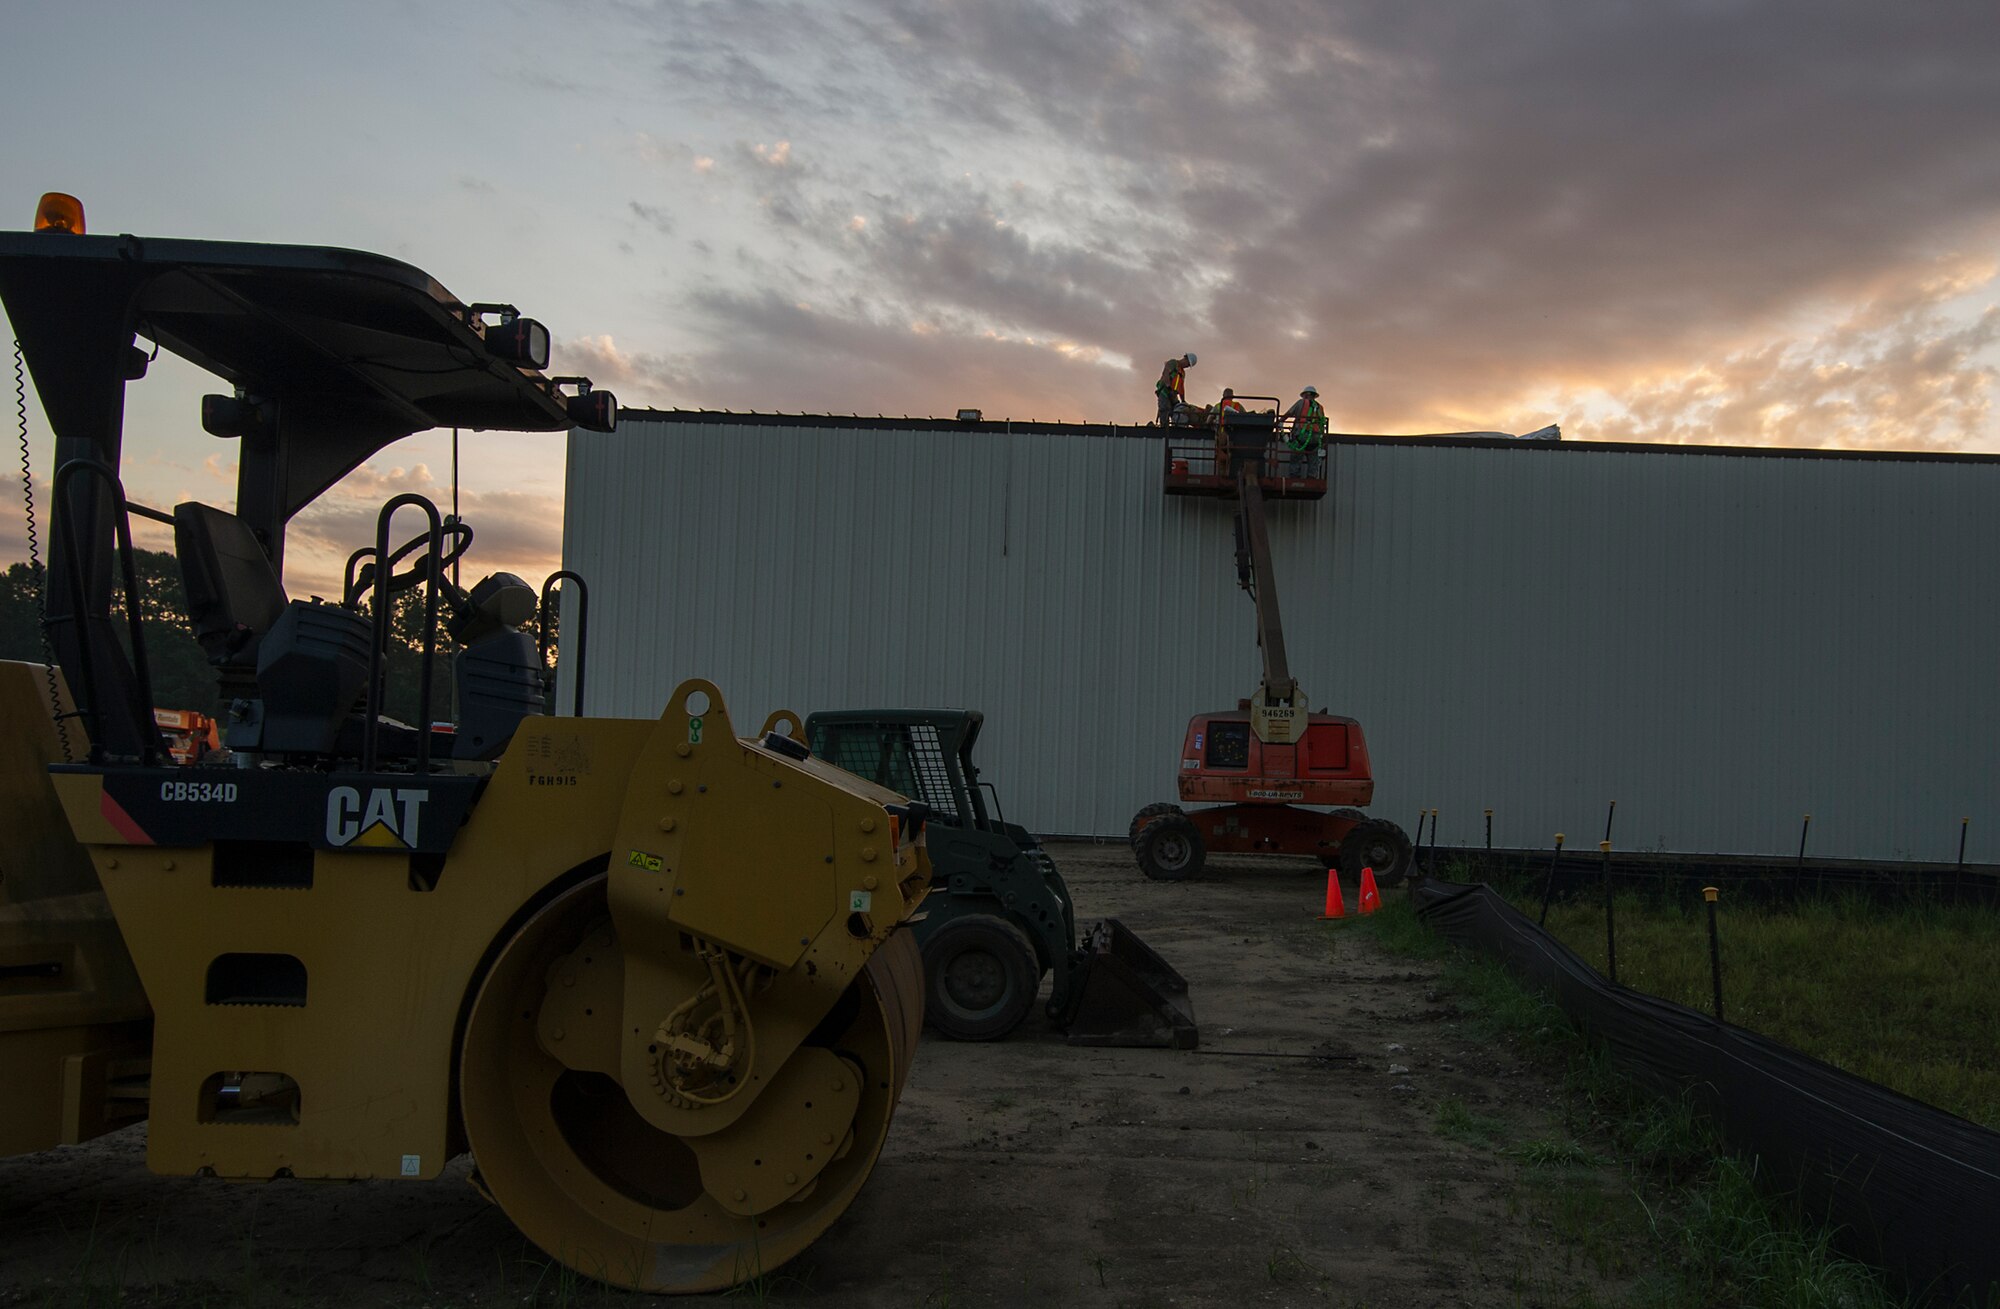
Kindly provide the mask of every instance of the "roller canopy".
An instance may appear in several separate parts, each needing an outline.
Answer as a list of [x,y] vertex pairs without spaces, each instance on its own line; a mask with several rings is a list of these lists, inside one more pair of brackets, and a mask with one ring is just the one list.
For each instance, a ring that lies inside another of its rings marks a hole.
[[[280,575],[288,520],[363,461],[406,435],[437,426],[555,432],[572,425],[568,400],[536,366],[546,362],[546,333],[508,312],[494,328],[425,273],[400,261],[345,249],[43,232],[0,232],[0,296],[56,438],[55,468],[97,464],[116,477],[121,465],[124,384],[146,372],[136,334],[214,374],[244,393],[204,400],[203,427],[237,440],[237,514]],[[89,476],[53,496],[47,620],[58,661],[93,710],[131,702],[131,716],[93,714],[114,754],[134,754],[154,740],[150,716],[109,627],[113,483]],[[81,676],[85,645],[106,686]]]
[[373,413],[382,427],[401,426],[401,435],[435,426],[554,431],[570,426],[565,404],[542,375],[496,358],[470,323],[467,307],[420,269],[382,256],[337,248],[17,232],[0,234],[0,293],[60,435],[60,394],[120,379],[105,349],[124,345],[135,331],[255,395],[348,414]]

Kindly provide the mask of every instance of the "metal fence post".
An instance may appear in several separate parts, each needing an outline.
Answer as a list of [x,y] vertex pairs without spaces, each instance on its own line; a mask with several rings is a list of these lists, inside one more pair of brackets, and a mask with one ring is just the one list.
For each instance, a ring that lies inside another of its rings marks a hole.
[[1564,833],[1555,834],[1554,845],[1545,882],[1538,925],[1545,926],[1558,861],[1565,840]]
[[1703,896],[1707,903],[1708,929],[1711,959],[1714,1016],[1719,1023],[1724,1021],[1724,1015],[1717,916],[1718,887],[1713,886],[1703,887]]
[[1965,862],[1965,853],[1969,823],[1969,815],[1961,819],[1961,831],[1953,882],[1953,904],[1963,899],[1963,873]]
[[1613,984],[1617,985],[1617,974],[1615,948],[1615,930],[1612,885],[1609,866],[1610,840],[1600,841],[1601,875],[1603,886],[1607,939],[1607,977]]
[[[1492,820],[1494,811],[1487,807],[1484,811],[1485,823],[1485,849],[1490,851],[1492,847]],[[1961,864],[1962,856],[1963,841],[1961,841]]]

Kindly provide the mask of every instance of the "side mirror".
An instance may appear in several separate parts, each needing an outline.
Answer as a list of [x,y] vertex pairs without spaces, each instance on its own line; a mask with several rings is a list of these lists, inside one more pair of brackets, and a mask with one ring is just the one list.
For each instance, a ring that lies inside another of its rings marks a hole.
[[207,394],[202,397],[201,420],[203,429],[211,435],[223,438],[238,438],[266,433],[272,417],[270,404],[222,394]]

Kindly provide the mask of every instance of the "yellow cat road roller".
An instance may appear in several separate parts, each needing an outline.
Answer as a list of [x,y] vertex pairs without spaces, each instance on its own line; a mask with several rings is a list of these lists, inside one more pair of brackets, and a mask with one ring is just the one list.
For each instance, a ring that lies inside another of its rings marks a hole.
[[[456,585],[472,530],[414,494],[389,500],[334,598],[288,596],[281,582],[287,522],[348,472],[394,440],[433,427],[547,432],[615,423],[615,401],[583,379],[548,377],[548,333],[508,305],[462,303],[414,266],[350,250],[88,235],[74,200],[49,196],[32,232],[0,233],[0,293],[57,444],[44,541],[47,664],[0,663],[0,1152],[21,1153],[86,1139],[144,1117],[153,1171],[224,1178],[429,1179],[470,1150],[476,1183],[544,1251],[583,1274],[628,1288],[691,1293],[743,1282],[797,1254],[847,1208],[873,1169],[906,1077],[923,1016],[921,958],[906,925],[930,885],[921,807],[811,756],[789,712],[740,737],[714,684],[682,682],[657,721],[583,718],[580,663],[571,713],[546,714],[549,594],[508,573]],[[161,348],[212,372],[226,385],[202,402],[201,425],[235,447],[235,506],[132,504],[119,483],[123,395]],[[129,532],[134,515],[172,525],[189,623],[218,681],[216,711],[222,746],[177,763],[159,729]],[[391,659],[391,612],[410,613],[422,632]],[[392,516],[422,529],[392,549]]]

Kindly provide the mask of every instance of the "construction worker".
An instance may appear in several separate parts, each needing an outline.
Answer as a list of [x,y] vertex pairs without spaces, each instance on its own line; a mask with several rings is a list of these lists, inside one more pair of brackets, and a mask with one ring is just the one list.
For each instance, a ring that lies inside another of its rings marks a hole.
[[1317,386],[1309,385],[1301,391],[1299,399],[1286,412],[1287,427],[1286,444],[1294,454],[1290,461],[1294,475],[1301,475],[1310,468],[1309,452],[1324,444],[1328,424],[1325,412],[1318,400]]
[[1241,414],[1245,412],[1243,404],[1235,398],[1233,388],[1225,388],[1220,401],[1215,405],[1202,407],[1199,416],[1199,425],[1210,426],[1227,420],[1229,414]]
[[1234,415],[1242,415],[1245,411],[1243,404],[1236,399],[1232,388],[1225,388],[1220,401],[1213,407],[1204,411],[1204,425],[1213,425],[1216,433],[1216,471],[1222,474],[1228,467],[1230,439],[1226,427]]
[[1168,425],[1178,407],[1185,404],[1185,371],[1196,364],[1196,353],[1189,352],[1182,356],[1167,360],[1155,388],[1158,405],[1158,425],[1164,427]]
[[1203,428],[1213,428],[1215,433],[1216,458],[1215,471],[1221,474],[1228,466],[1229,436],[1225,428],[1233,417],[1245,413],[1245,407],[1235,396],[1233,388],[1224,388],[1220,402],[1214,405],[1201,407],[1196,424]]

